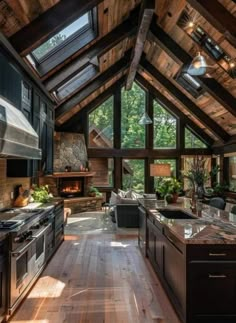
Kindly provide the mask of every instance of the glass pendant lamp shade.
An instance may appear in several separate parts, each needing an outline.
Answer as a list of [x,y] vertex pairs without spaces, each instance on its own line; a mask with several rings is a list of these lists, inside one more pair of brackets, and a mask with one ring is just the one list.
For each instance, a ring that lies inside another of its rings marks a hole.
[[139,123],[140,125],[144,125],[151,124],[152,122],[151,118],[148,116],[147,112],[144,112],[140,120],[139,119]]
[[199,51],[198,54],[193,59],[191,63],[188,68],[187,73],[191,75],[198,76],[204,75],[206,73],[208,65],[207,64],[205,59],[201,54]]

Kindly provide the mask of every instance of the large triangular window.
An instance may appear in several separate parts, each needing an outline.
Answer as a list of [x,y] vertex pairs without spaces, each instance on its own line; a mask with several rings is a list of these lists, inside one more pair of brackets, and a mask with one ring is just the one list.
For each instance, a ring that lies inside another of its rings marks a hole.
[[185,148],[207,148],[206,144],[201,140],[192,132],[189,129],[185,128]]
[[89,140],[88,140],[90,148],[113,148],[113,108],[114,100],[113,96],[104,102],[91,112],[89,114]]
[[177,122],[176,118],[172,115],[156,101],[154,99],[153,112],[154,123],[153,132],[153,145],[154,149],[170,148],[175,149],[176,147],[176,126]]

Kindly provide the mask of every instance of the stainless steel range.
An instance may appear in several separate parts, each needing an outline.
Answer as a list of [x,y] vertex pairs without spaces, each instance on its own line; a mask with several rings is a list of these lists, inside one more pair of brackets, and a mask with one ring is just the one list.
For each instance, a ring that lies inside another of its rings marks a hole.
[[41,272],[47,258],[46,247],[47,237],[53,230],[55,224],[53,208],[48,210],[42,209],[21,209],[21,210],[13,208],[0,211],[0,230],[10,230],[9,235],[10,270],[9,303],[9,315],[13,312],[17,306]]

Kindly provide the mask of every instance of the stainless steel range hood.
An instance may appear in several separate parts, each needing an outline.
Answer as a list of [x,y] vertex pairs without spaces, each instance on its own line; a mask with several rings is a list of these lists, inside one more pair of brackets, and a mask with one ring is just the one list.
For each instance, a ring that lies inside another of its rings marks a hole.
[[41,159],[41,149],[38,148],[39,144],[39,139],[37,134],[21,111],[16,108],[2,97],[0,95],[0,158],[16,158],[27,159]]

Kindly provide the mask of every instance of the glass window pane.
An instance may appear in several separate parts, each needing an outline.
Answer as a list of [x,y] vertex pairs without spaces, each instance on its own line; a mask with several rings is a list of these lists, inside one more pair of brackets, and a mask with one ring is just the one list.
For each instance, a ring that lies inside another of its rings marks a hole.
[[113,96],[112,96],[97,108],[89,114],[89,147],[104,148],[112,148],[113,146]]
[[77,90],[86,82],[90,79],[97,73],[95,68],[91,65],[90,65],[86,67],[81,71],[65,83],[58,88],[55,92],[56,95],[58,99],[63,99],[72,93],[76,90]]
[[89,167],[90,171],[95,172],[95,174],[93,178],[93,185],[97,187],[113,187],[113,178],[114,166],[114,162],[113,158],[90,158],[89,161]]
[[192,133],[189,129],[185,128],[185,148],[207,148],[206,144],[200,140],[197,136]]
[[137,192],[142,193],[144,192],[144,160],[130,159],[123,159],[122,166],[122,187],[125,191],[126,190],[132,189]]
[[[176,160],[174,159],[156,159],[155,158],[154,163],[159,164],[170,164],[171,170],[171,177],[176,177]],[[159,178],[155,176],[154,177],[154,188],[156,188],[158,186]]]
[[145,125],[139,125],[139,121],[141,117],[145,110],[146,95],[144,90],[139,87],[136,83],[133,83],[131,90],[127,91],[123,88],[121,94],[122,99],[121,100],[121,148],[145,148]]
[[236,156],[231,156],[233,157],[229,157],[229,190],[235,192],[236,192]]
[[176,119],[167,111],[156,101],[154,99],[154,127],[153,132],[154,147],[155,149],[159,148],[176,148]]
[[45,55],[49,53],[54,49],[61,44],[67,39],[87,25],[88,25],[89,21],[89,15],[90,14],[86,13],[62,30],[56,34],[37,48],[36,49],[32,51],[32,53],[38,60],[42,59]]

